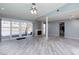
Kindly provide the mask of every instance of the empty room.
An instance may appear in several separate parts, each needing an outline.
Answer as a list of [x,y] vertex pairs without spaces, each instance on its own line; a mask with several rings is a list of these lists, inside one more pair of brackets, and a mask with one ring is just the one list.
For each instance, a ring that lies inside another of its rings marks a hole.
[[0,55],[79,55],[79,3],[0,3]]

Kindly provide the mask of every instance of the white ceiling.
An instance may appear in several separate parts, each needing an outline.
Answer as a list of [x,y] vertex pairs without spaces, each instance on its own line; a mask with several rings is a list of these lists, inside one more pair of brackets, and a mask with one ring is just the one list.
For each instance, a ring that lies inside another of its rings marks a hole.
[[[30,9],[32,5],[31,3],[0,3],[0,16],[3,17],[7,17],[20,19],[31,20],[37,20],[35,19],[40,20],[45,20],[45,16],[48,16],[49,17],[49,21],[56,20],[67,19],[73,16],[75,17],[79,17],[79,4],[74,3],[76,4],[72,3],[74,4],[60,3],[36,3],[37,8],[38,10],[38,14],[37,15],[33,15],[30,13]],[[59,9],[61,11],[58,12],[55,10]],[[1,10],[1,8],[4,8],[4,10]]]
[[[69,3],[67,4],[66,4],[59,8],[60,11],[58,13],[56,10],[52,11],[49,13],[44,16],[49,16],[47,17],[49,17],[49,21],[58,20],[65,20],[70,19],[74,18],[72,19],[79,18],[79,3]],[[44,17],[39,18],[40,20],[44,19],[45,21],[45,17],[43,16]]]

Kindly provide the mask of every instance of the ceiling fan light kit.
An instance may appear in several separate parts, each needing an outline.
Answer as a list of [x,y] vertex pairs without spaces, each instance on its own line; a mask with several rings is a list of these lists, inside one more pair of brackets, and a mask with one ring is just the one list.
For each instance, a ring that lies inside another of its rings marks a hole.
[[35,3],[32,3],[31,12],[30,10],[31,14],[37,14],[37,10],[36,5]]

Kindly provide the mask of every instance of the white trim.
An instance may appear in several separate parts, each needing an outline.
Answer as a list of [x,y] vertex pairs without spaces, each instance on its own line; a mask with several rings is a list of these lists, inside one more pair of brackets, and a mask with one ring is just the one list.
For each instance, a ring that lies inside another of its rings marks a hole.
[[21,30],[22,30],[21,27],[21,22],[19,22],[19,37],[22,37],[21,33],[22,35]]
[[10,23],[10,41],[12,38],[12,20]]
[[22,22],[23,21],[29,23],[33,21],[25,20],[19,19],[9,18],[1,17],[2,20],[14,21]]
[[46,17],[46,40],[48,40],[48,17]]
[[66,39],[75,39],[79,40],[79,37],[73,37],[65,36]]

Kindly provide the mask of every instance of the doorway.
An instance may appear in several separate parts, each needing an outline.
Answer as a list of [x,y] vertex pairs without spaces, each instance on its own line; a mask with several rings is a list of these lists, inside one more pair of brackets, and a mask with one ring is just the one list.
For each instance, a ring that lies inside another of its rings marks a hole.
[[64,28],[64,22],[60,22],[59,27],[59,35],[60,37],[64,37],[64,36],[65,28],[64,30],[65,26]]

